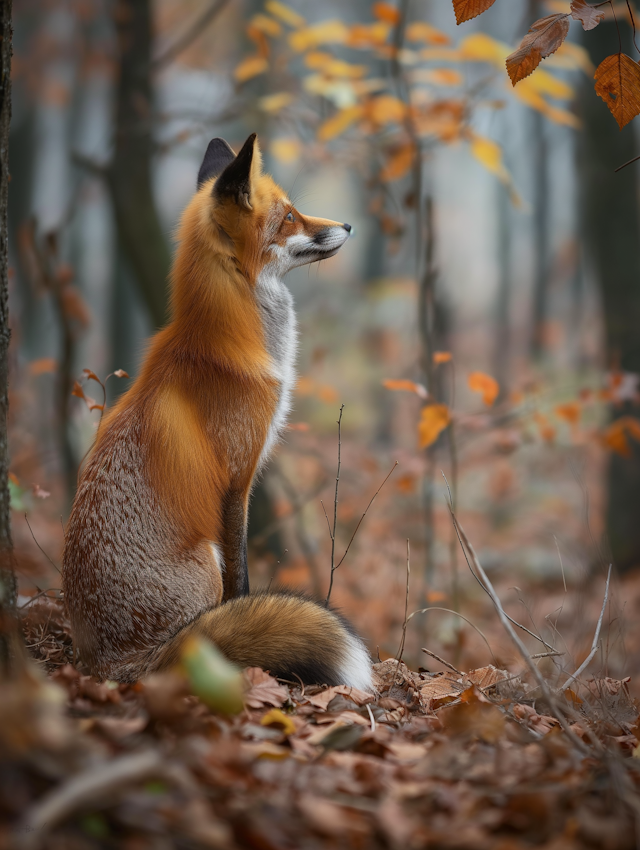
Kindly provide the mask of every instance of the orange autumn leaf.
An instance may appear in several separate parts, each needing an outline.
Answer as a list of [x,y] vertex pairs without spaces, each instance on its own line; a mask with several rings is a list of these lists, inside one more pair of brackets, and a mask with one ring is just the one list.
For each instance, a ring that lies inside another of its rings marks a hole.
[[630,457],[632,452],[623,427],[620,427],[620,420],[611,424],[603,433],[602,436],[603,443],[613,451],[623,457]]
[[416,484],[416,479],[414,475],[407,473],[396,480],[396,489],[400,492],[410,494],[415,492]]
[[33,376],[38,376],[47,373],[54,373],[57,368],[57,363],[54,358],[47,357],[41,358],[31,362],[28,367],[29,374]]
[[453,6],[457,24],[459,25],[476,17],[486,11],[494,4],[495,0],[453,0]]
[[420,397],[424,399],[428,398],[428,393],[425,387],[421,384],[405,379],[385,379],[382,383],[385,388],[396,391],[408,391],[416,393]]
[[452,353],[445,351],[435,351],[433,355],[433,364],[438,365],[452,361]]
[[339,398],[338,394],[335,388],[330,385],[320,385],[317,390],[317,395],[319,399],[325,403],[330,404],[336,403]]
[[414,145],[410,143],[403,146],[391,153],[380,173],[380,179],[385,182],[390,182],[404,177],[411,167],[414,159]]
[[407,107],[400,99],[391,95],[380,95],[370,101],[368,110],[371,120],[378,124],[383,125],[389,123],[401,123],[406,115]]
[[434,404],[423,408],[418,426],[419,444],[420,448],[425,448],[431,445],[436,441],[440,434],[448,425],[450,421],[450,415],[449,408],[443,404]]
[[468,379],[468,385],[471,390],[482,394],[483,401],[487,406],[491,406],[495,401],[499,393],[499,384],[493,377],[481,372],[474,372],[469,374]]
[[506,64],[508,73],[513,85],[530,75],[538,66],[542,60],[557,51],[569,32],[569,22],[567,14],[556,14],[547,16],[534,22],[523,39],[518,49],[507,57]]
[[640,113],[640,65],[628,56],[621,53],[608,56],[597,68],[594,76],[596,93],[601,97],[618,123],[621,129]]
[[269,66],[266,58],[258,55],[246,57],[235,69],[234,74],[235,79],[239,82],[245,82],[265,72]]
[[447,35],[430,24],[423,21],[416,21],[408,25],[406,29],[406,38],[410,41],[420,41],[433,44],[447,45],[450,43],[450,39]]
[[328,141],[340,135],[344,132],[357,120],[361,117],[363,110],[360,105],[355,105],[341,110],[321,124],[317,131],[317,136],[320,141]]
[[578,402],[570,402],[568,403],[556,406],[555,411],[556,415],[560,418],[563,419],[572,425],[576,425],[581,417],[581,408]]
[[373,4],[372,10],[375,17],[382,21],[389,23],[393,25],[397,25],[400,19],[400,14],[398,9],[394,6],[385,2],[377,2]]

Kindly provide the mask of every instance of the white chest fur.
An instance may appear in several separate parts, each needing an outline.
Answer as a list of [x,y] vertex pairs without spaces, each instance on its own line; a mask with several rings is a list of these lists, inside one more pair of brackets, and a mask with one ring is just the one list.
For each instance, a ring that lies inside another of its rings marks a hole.
[[259,275],[256,286],[256,292],[260,308],[267,350],[271,356],[273,375],[280,385],[277,405],[259,461],[259,468],[263,465],[281,434],[291,407],[291,397],[296,378],[295,371],[295,362],[297,351],[297,334],[296,319],[292,296],[275,269],[267,267]]

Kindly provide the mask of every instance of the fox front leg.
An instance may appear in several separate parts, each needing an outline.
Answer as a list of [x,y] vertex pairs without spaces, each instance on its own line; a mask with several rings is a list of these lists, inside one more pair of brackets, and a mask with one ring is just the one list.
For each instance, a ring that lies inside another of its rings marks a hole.
[[232,492],[227,495],[224,504],[222,522],[223,533],[222,550],[224,563],[223,568],[223,601],[249,594],[249,587],[247,553],[247,524],[248,494],[237,492]]

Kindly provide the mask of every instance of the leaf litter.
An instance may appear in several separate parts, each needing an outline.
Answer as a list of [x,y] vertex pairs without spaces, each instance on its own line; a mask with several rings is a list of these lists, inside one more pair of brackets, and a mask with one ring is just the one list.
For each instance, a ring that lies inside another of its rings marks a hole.
[[256,667],[245,672],[244,710],[234,716],[217,715],[189,692],[185,677],[175,672],[157,674],[132,686],[98,681],[71,666],[71,639],[60,601],[41,598],[26,609],[23,623],[33,660],[5,687],[0,709],[0,847],[121,847],[302,848],[461,848],[479,850],[543,847],[557,850],[636,848],[639,795],[638,703],[629,694],[628,679],[595,678],[578,683],[557,698],[573,735],[564,732],[536,683],[490,665],[464,673],[413,671],[394,658],[374,664],[375,694],[343,687],[306,686],[279,681]]

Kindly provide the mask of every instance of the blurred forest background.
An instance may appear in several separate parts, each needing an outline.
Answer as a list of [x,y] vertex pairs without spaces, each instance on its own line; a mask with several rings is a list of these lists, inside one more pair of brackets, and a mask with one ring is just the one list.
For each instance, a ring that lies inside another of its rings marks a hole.
[[[336,576],[332,597],[383,659],[396,654],[405,614],[406,540],[411,546],[410,610],[433,608],[409,622],[405,659],[416,668],[425,644],[464,670],[490,661],[488,649],[467,621],[481,629],[502,664],[512,663],[490,603],[462,560],[449,516],[447,481],[463,526],[512,615],[544,635],[562,635],[567,653],[558,668],[588,654],[609,561],[618,569],[608,613],[608,639],[597,660],[607,675],[640,672],[640,407],[640,277],[639,164],[613,171],[638,154],[638,119],[621,131],[592,86],[595,65],[620,48],[612,13],[591,33],[573,21],[568,42],[514,90],[503,63],[534,19],[568,9],[570,3],[500,0],[483,16],[457,28],[450,0],[389,4],[255,0],[14,0],[13,113],[10,144],[11,359],[10,434],[13,528],[22,604],[35,593],[61,586],[57,569],[79,464],[91,445],[103,403],[103,389],[84,369],[102,379],[119,369],[135,377],[146,340],[167,319],[167,286],[174,228],[194,186],[207,141],[219,135],[237,149],[250,132],[258,132],[267,167],[304,213],[350,222],[356,234],[334,259],[288,275],[300,321],[299,383],[289,430],[256,491],[251,512],[250,568],[253,588],[277,583],[327,595],[332,543],[322,506],[333,516],[340,407],[343,403],[335,563],[339,562],[366,507],[397,460],[397,466],[370,508]],[[107,406],[127,387],[128,378],[111,376],[106,384]],[[631,27],[620,20],[622,51],[634,56]]]

